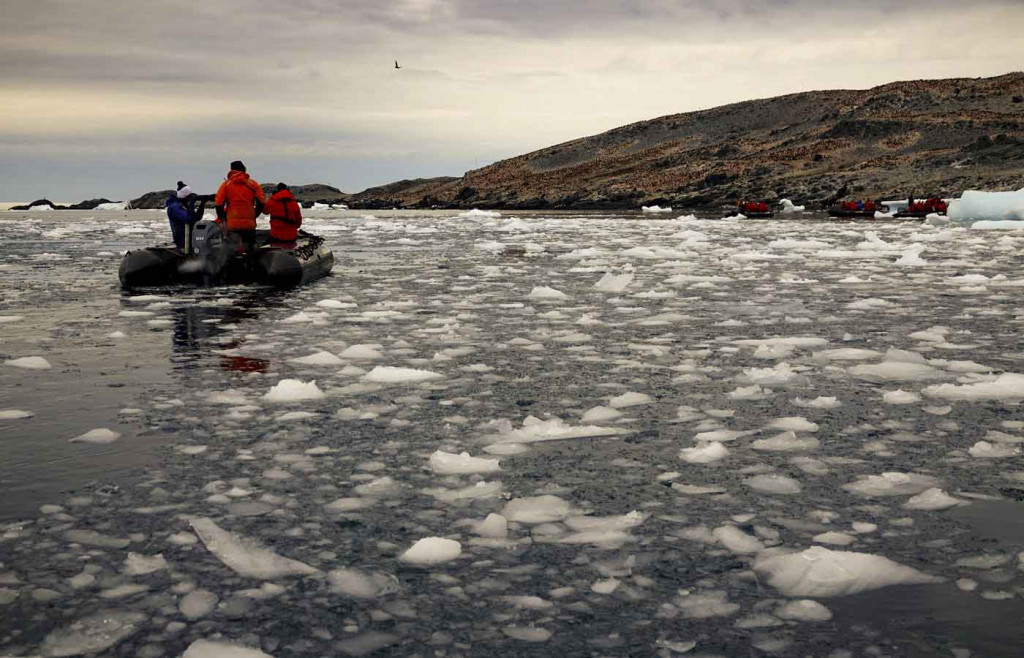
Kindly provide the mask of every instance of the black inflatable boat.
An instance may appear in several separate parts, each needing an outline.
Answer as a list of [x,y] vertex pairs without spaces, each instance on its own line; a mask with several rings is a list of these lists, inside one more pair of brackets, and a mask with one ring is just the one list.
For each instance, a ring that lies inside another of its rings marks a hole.
[[238,245],[222,233],[218,223],[200,220],[192,229],[188,254],[172,245],[150,247],[126,252],[119,269],[119,277],[123,287],[128,288],[159,286],[178,284],[213,285],[256,284],[284,288],[300,285],[327,275],[333,267],[334,256],[323,238],[301,231],[294,243],[273,242],[267,230],[256,231],[255,248],[246,254],[238,254]]

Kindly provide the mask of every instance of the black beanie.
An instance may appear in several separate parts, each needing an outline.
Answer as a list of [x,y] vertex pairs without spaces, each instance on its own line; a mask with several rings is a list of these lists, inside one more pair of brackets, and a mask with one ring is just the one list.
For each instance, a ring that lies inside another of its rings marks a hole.
[[277,191],[281,191],[288,190],[289,189],[287,185],[280,181],[277,185],[276,189]]
[[234,171],[246,172],[246,168],[242,161],[238,160],[231,162],[230,169]]
[[180,190],[187,185],[182,181],[178,180],[180,181],[177,181],[177,189]]

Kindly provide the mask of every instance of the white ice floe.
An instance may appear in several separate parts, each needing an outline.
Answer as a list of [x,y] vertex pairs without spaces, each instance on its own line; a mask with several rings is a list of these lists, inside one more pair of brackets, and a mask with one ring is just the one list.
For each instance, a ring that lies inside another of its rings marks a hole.
[[484,474],[497,472],[501,470],[499,460],[474,457],[470,456],[468,452],[457,454],[449,453],[437,450],[429,458],[430,469],[434,472],[440,474]]
[[143,575],[166,569],[168,565],[163,555],[159,554],[149,556],[133,552],[129,552],[124,564],[123,571],[127,575],[134,576]]
[[355,345],[351,345],[338,355],[343,359],[358,360],[374,360],[384,358],[384,355],[379,350],[383,346],[375,344],[359,344]]
[[711,534],[720,543],[729,551],[736,554],[755,554],[765,549],[764,544],[760,540],[753,536],[748,534],[736,526],[726,525],[714,529]]
[[915,244],[904,250],[899,258],[895,262],[896,265],[904,267],[917,267],[929,264],[920,256],[926,249],[925,245]]
[[326,396],[317,386],[315,380],[306,382],[295,379],[283,379],[270,389],[268,393],[263,396],[263,400],[273,403],[287,403],[322,399]]
[[484,520],[474,525],[473,532],[481,537],[499,539],[507,538],[508,532],[508,520],[500,514],[490,513]]
[[568,295],[556,289],[545,286],[536,286],[531,291],[527,297],[531,299],[544,300],[561,300],[568,299]]
[[968,450],[969,454],[973,457],[981,459],[996,459],[1016,456],[1021,454],[1021,450],[1019,446],[1003,443],[993,443],[986,441],[978,441]]
[[362,599],[378,598],[398,591],[400,587],[397,578],[391,575],[378,572],[365,572],[360,570],[344,568],[330,571],[327,575],[333,593],[338,593]]
[[641,208],[642,212],[647,213],[669,213],[673,211],[672,207],[661,207],[657,205],[650,206],[642,206]]
[[0,324],[4,324],[16,322],[23,320],[25,316],[17,315],[0,315]]
[[624,273],[616,275],[610,272],[604,274],[600,280],[594,285],[594,289],[601,292],[618,293],[622,292],[631,284],[635,277],[634,273]]
[[614,549],[633,539],[627,531],[642,524],[650,515],[634,510],[624,515],[616,515],[604,517],[578,516],[571,516],[565,519],[564,523],[574,532],[558,540],[562,544],[590,544],[607,549]]
[[887,472],[880,475],[862,476],[853,482],[842,487],[848,491],[868,497],[884,497],[917,494],[936,486],[939,482],[937,478],[919,473]]
[[1024,400],[1024,375],[1013,373],[1004,373],[989,381],[961,385],[951,384],[943,384],[926,387],[923,392],[926,396],[942,398],[952,400],[975,401],[984,400]]
[[481,210],[476,208],[461,213],[457,216],[464,218],[500,218],[502,213],[495,211]]
[[907,502],[903,504],[903,508],[915,510],[942,510],[964,504],[965,502],[948,495],[946,492],[938,488],[930,488],[910,498]]
[[462,554],[462,548],[460,542],[450,539],[438,537],[427,537],[417,541],[398,558],[402,561],[411,564],[428,566],[439,564],[457,559]]
[[118,440],[121,435],[107,428],[97,428],[68,440],[72,443],[108,444]]
[[742,482],[752,489],[763,493],[785,495],[791,495],[800,493],[802,489],[799,481],[787,476],[776,474],[761,474],[746,479]]
[[513,429],[510,423],[502,423],[502,432],[486,437],[496,443],[519,443],[524,444],[549,441],[610,436],[617,436],[623,434],[623,430],[592,425],[582,426],[570,426],[558,417],[545,421],[529,415],[524,421],[521,428]]
[[345,361],[336,355],[326,351],[321,350],[306,356],[289,359],[290,362],[302,365],[321,366],[333,366],[344,365]]
[[360,378],[364,381],[387,384],[412,384],[443,379],[444,375],[433,371],[410,368],[386,366],[378,366]]
[[728,449],[722,443],[715,441],[703,442],[694,447],[680,449],[679,458],[688,463],[697,464],[707,464],[716,462],[725,458],[730,454]]
[[212,641],[201,639],[190,644],[181,658],[275,658],[257,649],[242,646],[221,641]]
[[610,407],[600,406],[596,406],[586,411],[581,418],[582,422],[603,422],[616,419],[622,416],[622,412]]
[[561,521],[570,515],[571,508],[568,502],[556,496],[548,494],[534,497],[517,498],[510,501],[504,506],[501,515],[509,521],[533,525]]
[[863,553],[836,551],[816,546],[797,553],[764,557],[756,561],[753,566],[755,572],[767,579],[767,583],[787,596],[824,598],[850,595],[894,585],[911,584],[927,584],[941,582],[940,578],[928,575],[880,556]]
[[615,409],[620,409],[649,404],[653,402],[653,398],[648,395],[636,392],[627,392],[610,399],[609,406]]
[[841,407],[842,403],[838,401],[836,397],[820,396],[812,400],[808,400],[798,397],[793,400],[795,405],[806,408],[825,409],[831,409]]
[[267,580],[288,576],[313,574],[318,571],[307,564],[280,555],[260,545],[250,538],[221,529],[208,517],[193,519],[191,526],[210,552],[222,562],[237,573],[246,577]]
[[5,361],[4,364],[10,366],[24,369],[39,370],[50,369],[52,366],[45,358],[37,356],[29,356]]
[[817,424],[812,422],[801,416],[787,417],[772,420],[766,428],[786,431],[801,432],[815,432],[820,428]]
[[53,631],[47,635],[40,648],[41,656],[73,656],[98,653],[107,649],[141,630],[148,616],[144,613],[121,610],[102,610],[80,619],[67,626]]
[[757,440],[751,443],[751,448],[755,450],[773,452],[795,452],[815,450],[820,446],[819,440],[813,437],[799,437],[794,431],[787,431],[769,438]]
[[774,613],[776,617],[787,620],[808,622],[827,621],[831,619],[833,615],[829,609],[818,602],[808,599],[803,599],[784,603],[777,608]]
[[882,399],[886,404],[899,405],[913,404],[922,401],[921,396],[913,392],[904,391],[899,389],[892,391],[888,391],[884,393]]
[[29,418],[34,416],[34,412],[17,409],[2,409],[0,412],[0,420],[15,420]]

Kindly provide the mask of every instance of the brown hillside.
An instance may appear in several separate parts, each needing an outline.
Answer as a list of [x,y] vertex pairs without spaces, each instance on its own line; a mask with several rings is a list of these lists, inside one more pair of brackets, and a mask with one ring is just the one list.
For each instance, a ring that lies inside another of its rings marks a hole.
[[[444,183],[400,187],[388,193],[389,206],[422,206],[534,208],[635,208],[643,204],[666,204],[682,207],[711,206],[746,198],[775,199],[788,196],[799,203],[823,201],[845,184],[853,197],[886,197],[958,193],[966,188],[1019,188],[1024,186],[1024,72],[992,78],[897,82],[866,90],[815,91],[747,102],[639,122],[502,161]],[[349,200],[355,207],[365,198],[363,192]]]

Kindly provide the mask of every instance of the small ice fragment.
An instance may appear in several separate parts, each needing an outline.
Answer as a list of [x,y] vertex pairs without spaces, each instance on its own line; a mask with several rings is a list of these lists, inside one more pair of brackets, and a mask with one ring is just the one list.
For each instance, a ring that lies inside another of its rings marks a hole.
[[902,506],[907,509],[922,510],[943,510],[963,504],[963,502],[946,494],[946,492],[938,488],[931,488],[911,498]]
[[217,642],[200,639],[190,644],[181,658],[272,658],[274,657],[255,649],[218,641]]
[[49,369],[53,366],[44,358],[37,356],[32,356],[30,357],[25,357],[4,361],[5,365],[26,369],[40,370]]
[[826,621],[832,618],[832,614],[830,610],[821,604],[815,601],[807,599],[802,599],[786,603],[782,605],[775,611],[775,615],[779,618],[796,621]]
[[786,495],[796,494],[802,492],[802,487],[798,481],[790,477],[776,474],[757,475],[746,479],[742,482],[750,488],[764,493]]
[[730,452],[723,443],[715,441],[701,442],[698,446],[680,449],[679,458],[688,463],[699,464],[704,464],[713,463],[721,460],[728,456]]
[[834,531],[828,531],[830,532],[821,533],[812,537],[813,541],[820,543],[841,546],[847,546],[855,542],[857,540],[852,536],[845,533]]
[[600,406],[596,406],[585,412],[581,420],[589,423],[596,422],[600,423],[606,421],[613,420],[622,416],[622,413],[610,407]]
[[614,578],[610,578],[610,579],[598,581],[592,584],[591,590],[599,594],[607,595],[612,593],[620,586],[620,581]]
[[447,562],[458,558],[463,551],[459,541],[438,537],[428,537],[418,540],[398,558],[407,563],[421,565],[432,565]]
[[648,395],[636,392],[628,392],[619,396],[611,398],[609,406],[615,409],[619,409],[643,405],[651,403],[654,400]]
[[13,420],[29,418],[34,416],[34,412],[16,409],[5,409],[0,411],[0,420]]
[[893,391],[888,391],[883,394],[883,402],[895,405],[913,404],[922,401],[921,396],[915,393],[898,389]]
[[72,443],[109,444],[117,440],[122,435],[106,428],[97,428],[68,440]]
[[478,535],[489,538],[497,538],[501,539],[507,537],[508,533],[508,521],[504,516],[494,513],[490,513],[483,521],[475,525],[473,532]]
[[444,375],[433,371],[410,368],[383,366],[378,366],[360,378],[365,381],[380,383],[409,384],[443,379]]
[[290,362],[302,365],[319,366],[333,366],[344,365],[345,361],[330,352],[324,351],[318,351],[303,357],[291,358]]
[[134,576],[147,574],[166,569],[168,565],[163,555],[159,554],[152,556],[148,556],[133,552],[129,552],[124,564],[123,572],[128,575]]
[[492,459],[472,457],[466,452],[455,454],[445,452],[438,450],[431,455],[429,461],[432,471],[439,474],[484,474],[498,472],[501,468],[498,460]]
[[731,552],[737,554],[753,554],[762,551],[765,547],[763,543],[756,538],[744,532],[735,526],[730,525],[726,525],[713,529],[712,536],[716,539]]
[[977,441],[967,452],[973,457],[981,459],[995,459],[1015,456],[1020,454],[1020,448],[1011,444],[997,443],[991,443],[987,441]]
[[299,561],[284,557],[268,549],[261,547],[249,538],[223,530],[210,519],[205,517],[191,521],[192,527],[211,553],[229,567],[243,576],[261,579],[272,579],[284,576],[313,574],[318,571],[312,567]]
[[367,599],[380,597],[399,591],[399,584],[397,578],[388,574],[373,572],[365,572],[353,569],[339,569],[328,572],[328,578],[332,592],[343,594],[356,598]]
[[544,628],[529,626],[510,626],[502,629],[504,634],[510,638],[522,641],[535,643],[546,642],[552,637],[552,632]]
[[51,657],[74,656],[84,654],[98,653],[107,649],[140,630],[144,621],[148,618],[145,614],[120,610],[104,610],[76,621],[66,627],[51,632],[45,639],[39,652],[44,656]]
[[566,294],[553,288],[543,286],[533,287],[527,298],[534,299],[559,300],[569,298]]
[[178,603],[178,608],[185,618],[192,621],[202,618],[212,612],[219,599],[217,595],[210,591],[203,589],[196,589],[185,595]]
[[264,401],[275,403],[283,403],[323,399],[326,395],[316,386],[316,381],[304,382],[294,379],[282,379],[263,396]]
[[570,515],[570,506],[565,500],[553,495],[543,495],[535,497],[518,498],[507,503],[501,513],[508,521],[523,523],[530,525],[560,521]]

